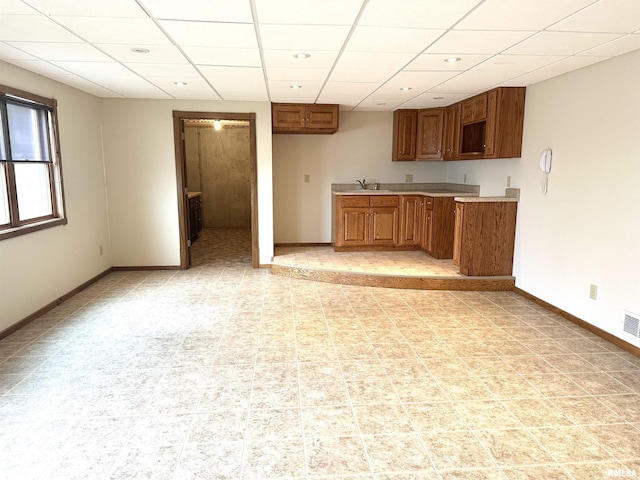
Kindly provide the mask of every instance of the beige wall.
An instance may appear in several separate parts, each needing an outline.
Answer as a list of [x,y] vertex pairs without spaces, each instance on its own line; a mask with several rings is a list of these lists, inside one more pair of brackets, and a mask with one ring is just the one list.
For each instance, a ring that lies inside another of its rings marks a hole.
[[204,228],[251,228],[251,179],[250,156],[250,135],[249,126],[234,126],[228,125],[217,131],[211,126],[185,126],[185,143],[188,187],[190,191],[202,191],[202,213]]
[[[5,240],[0,242],[0,331],[8,327],[70,291],[111,266],[105,183],[100,132],[100,99],[6,63],[0,62],[0,83],[46,97],[57,99],[63,173],[68,224]],[[99,255],[101,244],[105,253]]]
[[[332,183],[356,183],[356,179],[366,178],[367,182],[405,182],[405,174],[412,174],[414,182],[440,182],[446,180],[446,165],[441,162],[391,162],[392,112],[340,112],[340,130],[332,135],[273,135],[274,207],[275,243],[331,242],[331,200],[330,189]],[[306,174],[311,178],[309,183],[303,182]]]
[[244,113],[256,113],[258,189],[260,264],[269,264],[273,255],[272,148],[270,104],[265,102],[242,102],[102,99],[102,123],[109,204],[109,222],[111,233],[114,266],[179,266],[179,235],[172,111],[176,110],[185,111]]

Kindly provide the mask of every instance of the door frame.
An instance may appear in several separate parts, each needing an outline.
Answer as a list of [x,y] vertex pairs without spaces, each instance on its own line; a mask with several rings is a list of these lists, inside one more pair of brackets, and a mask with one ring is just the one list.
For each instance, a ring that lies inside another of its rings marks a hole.
[[258,204],[257,177],[256,119],[256,113],[231,113],[209,112],[179,111],[174,110],[173,115],[176,168],[176,178],[178,202],[180,249],[180,269],[187,269],[190,265],[190,255],[188,241],[188,198],[186,168],[186,159],[184,139],[184,126],[185,120],[201,119],[212,120],[244,120],[249,122],[250,134],[250,178],[251,200],[251,262],[253,268],[259,268]]

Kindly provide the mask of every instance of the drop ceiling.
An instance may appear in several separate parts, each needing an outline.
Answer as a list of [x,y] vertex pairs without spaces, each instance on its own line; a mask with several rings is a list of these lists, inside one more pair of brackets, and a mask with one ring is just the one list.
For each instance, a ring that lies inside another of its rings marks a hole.
[[[640,0],[153,0],[0,0],[0,59],[100,97],[327,103],[339,103],[343,110],[370,110],[389,111],[399,108],[423,108],[446,105],[496,86],[526,86],[640,48]],[[306,53],[308,58],[295,58],[298,53]],[[451,57],[459,58],[458,62],[444,62]]]

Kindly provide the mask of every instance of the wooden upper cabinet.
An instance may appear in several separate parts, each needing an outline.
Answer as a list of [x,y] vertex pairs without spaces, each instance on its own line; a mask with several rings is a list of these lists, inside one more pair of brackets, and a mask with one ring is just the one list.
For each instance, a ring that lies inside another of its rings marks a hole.
[[460,121],[461,105],[460,103],[456,103],[445,108],[444,113],[443,155],[443,160],[456,160],[460,158]]
[[305,134],[332,134],[338,131],[339,123],[339,105],[335,104],[286,104],[272,103],[272,133]]
[[524,117],[525,87],[500,87],[461,102],[460,141],[460,159],[509,158],[521,157],[521,151]]
[[416,156],[416,143],[417,121],[417,110],[395,110],[393,116],[393,142],[392,161],[408,161],[415,160]]
[[463,124],[476,122],[484,120],[487,118],[487,93],[484,93],[465,100],[461,102],[461,123]]
[[444,157],[442,151],[443,135],[444,108],[427,109],[419,110],[417,116],[416,159],[423,160],[440,160]]

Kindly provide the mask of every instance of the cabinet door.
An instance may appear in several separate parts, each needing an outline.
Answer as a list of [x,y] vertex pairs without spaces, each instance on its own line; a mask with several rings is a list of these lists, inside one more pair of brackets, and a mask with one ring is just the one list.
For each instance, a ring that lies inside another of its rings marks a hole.
[[485,130],[485,134],[484,157],[491,157],[495,155],[495,145],[496,139],[495,135],[496,131],[497,111],[497,104],[498,90],[493,90],[487,93],[488,99],[488,110]]
[[314,105],[306,107],[306,128],[319,129],[338,130],[338,107],[334,105]]
[[461,122],[462,124],[478,122],[486,119],[487,115],[487,92],[468,99],[461,102]]
[[424,160],[442,160],[442,154],[443,124],[444,113],[443,109],[439,108],[433,109],[426,109],[418,111],[417,122],[416,158]]
[[446,160],[455,160],[460,158],[460,114],[461,108],[459,103],[446,107],[444,114],[443,154],[443,158]]
[[399,211],[398,207],[371,207],[369,216],[370,240],[370,245],[382,245],[389,246],[397,244],[398,220],[398,215]]
[[305,127],[305,107],[302,105],[286,105],[272,104],[272,116],[273,128],[290,129],[299,129]]
[[393,142],[392,161],[406,161],[415,160],[416,156],[416,146],[417,110],[395,110],[393,118]]
[[424,215],[423,227],[422,236],[422,248],[430,253],[433,251],[433,236],[434,232],[433,223],[433,211],[429,210],[425,210]]
[[341,244],[344,246],[362,246],[367,245],[369,240],[368,225],[369,209],[365,207],[346,207],[340,209],[341,221]]
[[399,245],[420,245],[421,238],[422,218],[422,210],[423,196],[403,196],[400,211],[400,232]]
[[455,207],[455,217],[454,238],[453,257],[453,261],[454,265],[460,266],[461,254],[462,241],[463,229],[463,224],[464,204],[456,202]]

